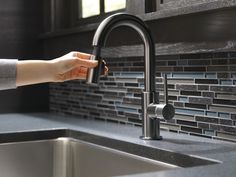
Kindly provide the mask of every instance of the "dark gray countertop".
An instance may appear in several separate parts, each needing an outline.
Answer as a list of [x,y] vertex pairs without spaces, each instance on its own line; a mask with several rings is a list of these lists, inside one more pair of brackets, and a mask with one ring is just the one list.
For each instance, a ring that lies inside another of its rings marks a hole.
[[72,116],[65,116],[42,113],[36,114],[0,114],[0,134],[23,132],[27,132],[60,129],[69,129],[88,133],[120,140],[150,147],[158,148],[185,154],[222,161],[224,163],[212,165],[178,169],[167,171],[137,175],[132,175],[136,177],[143,177],[162,176],[169,177],[176,176],[201,177],[205,176],[210,177],[233,177],[236,173],[235,162],[236,164],[236,145],[233,143],[186,135],[173,133],[165,131],[160,131],[164,139],[161,141],[148,141],[140,140],[139,137],[141,134],[141,128],[130,125],[126,125],[102,121],[79,119]]

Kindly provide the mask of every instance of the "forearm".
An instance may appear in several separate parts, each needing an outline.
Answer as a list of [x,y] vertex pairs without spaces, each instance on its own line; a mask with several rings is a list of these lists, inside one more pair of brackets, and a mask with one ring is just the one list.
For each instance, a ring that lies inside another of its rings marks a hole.
[[83,53],[77,52],[71,52],[58,58],[47,61],[43,60],[28,60],[20,61],[14,60],[13,62],[9,60],[2,60],[0,63],[0,90],[14,88],[21,86],[41,83],[50,82],[63,82],[68,80],[79,79],[86,79],[87,75],[87,71],[89,68],[93,68],[97,66],[97,61],[89,60],[90,56],[91,55]]
[[52,63],[48,61],[38,60],[27,60],[23,61],[18,61],[17,64],[16,84],[17,88],[19,86],[34,84],[40,83],[51,82],[53,81],[53,74]]

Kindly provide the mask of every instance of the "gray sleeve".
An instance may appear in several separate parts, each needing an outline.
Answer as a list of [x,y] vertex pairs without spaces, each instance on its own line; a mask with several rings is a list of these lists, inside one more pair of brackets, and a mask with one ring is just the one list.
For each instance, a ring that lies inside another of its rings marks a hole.
[[14,59],[0,59],[0,90],[11,89],[16,88],[16,65],[18,60]]

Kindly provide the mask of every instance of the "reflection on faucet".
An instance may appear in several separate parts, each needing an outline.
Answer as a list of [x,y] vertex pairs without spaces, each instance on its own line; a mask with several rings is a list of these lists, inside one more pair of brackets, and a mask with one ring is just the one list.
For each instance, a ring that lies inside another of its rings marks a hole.
[[155,85],[155,46],[150,32],[147,26],[142,20],[135,16],[128,14],[122,13],[118,13],[107,18],[100,24],[94,36],[93,41],[93,46],[94,48],[93,53],[92,60],[98,60],[98,68],[89,70],[88,74],[87,83],[99,83],[99,78],[102,72],[102,60],[100,54],[102,46],[105,46],[106,40],[110,32],[115,28],[121,26],[127,26],[137,31],[144,42],[145,50],[144,49],[145,59],[144,84],[145,85],[142,95],[143,133],[141,139],[163,139],[160,135],[160,118],[168,119],[172,119],[175,113],[174,107],[170,104],[168,104],[167,85],[167,78],[165,78],[165,92],[164,92],[166,100],[164,104],[159,104],[159,94],[160,93],[156,92]]

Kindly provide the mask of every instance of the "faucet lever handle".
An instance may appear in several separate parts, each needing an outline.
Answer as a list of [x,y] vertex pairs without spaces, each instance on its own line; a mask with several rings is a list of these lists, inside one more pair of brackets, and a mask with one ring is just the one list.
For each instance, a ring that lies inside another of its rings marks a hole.
[[164,103],[167,104],[168,104],[168,87],[167,74],[164,74],[164,78],[163,76],[164,82]]
[[160,103],[156,104],[153,103],[148,105],[147,110],[148,115],[152,118],[159,118],[157,117],[163,118],[167,120],[169,120],[173,118],[175,114],[175,109],[172,105],[168,103],[168,89],[167,78],[167,74],[164,74],[164,78],[163,76],[164,82],[164,103]]

